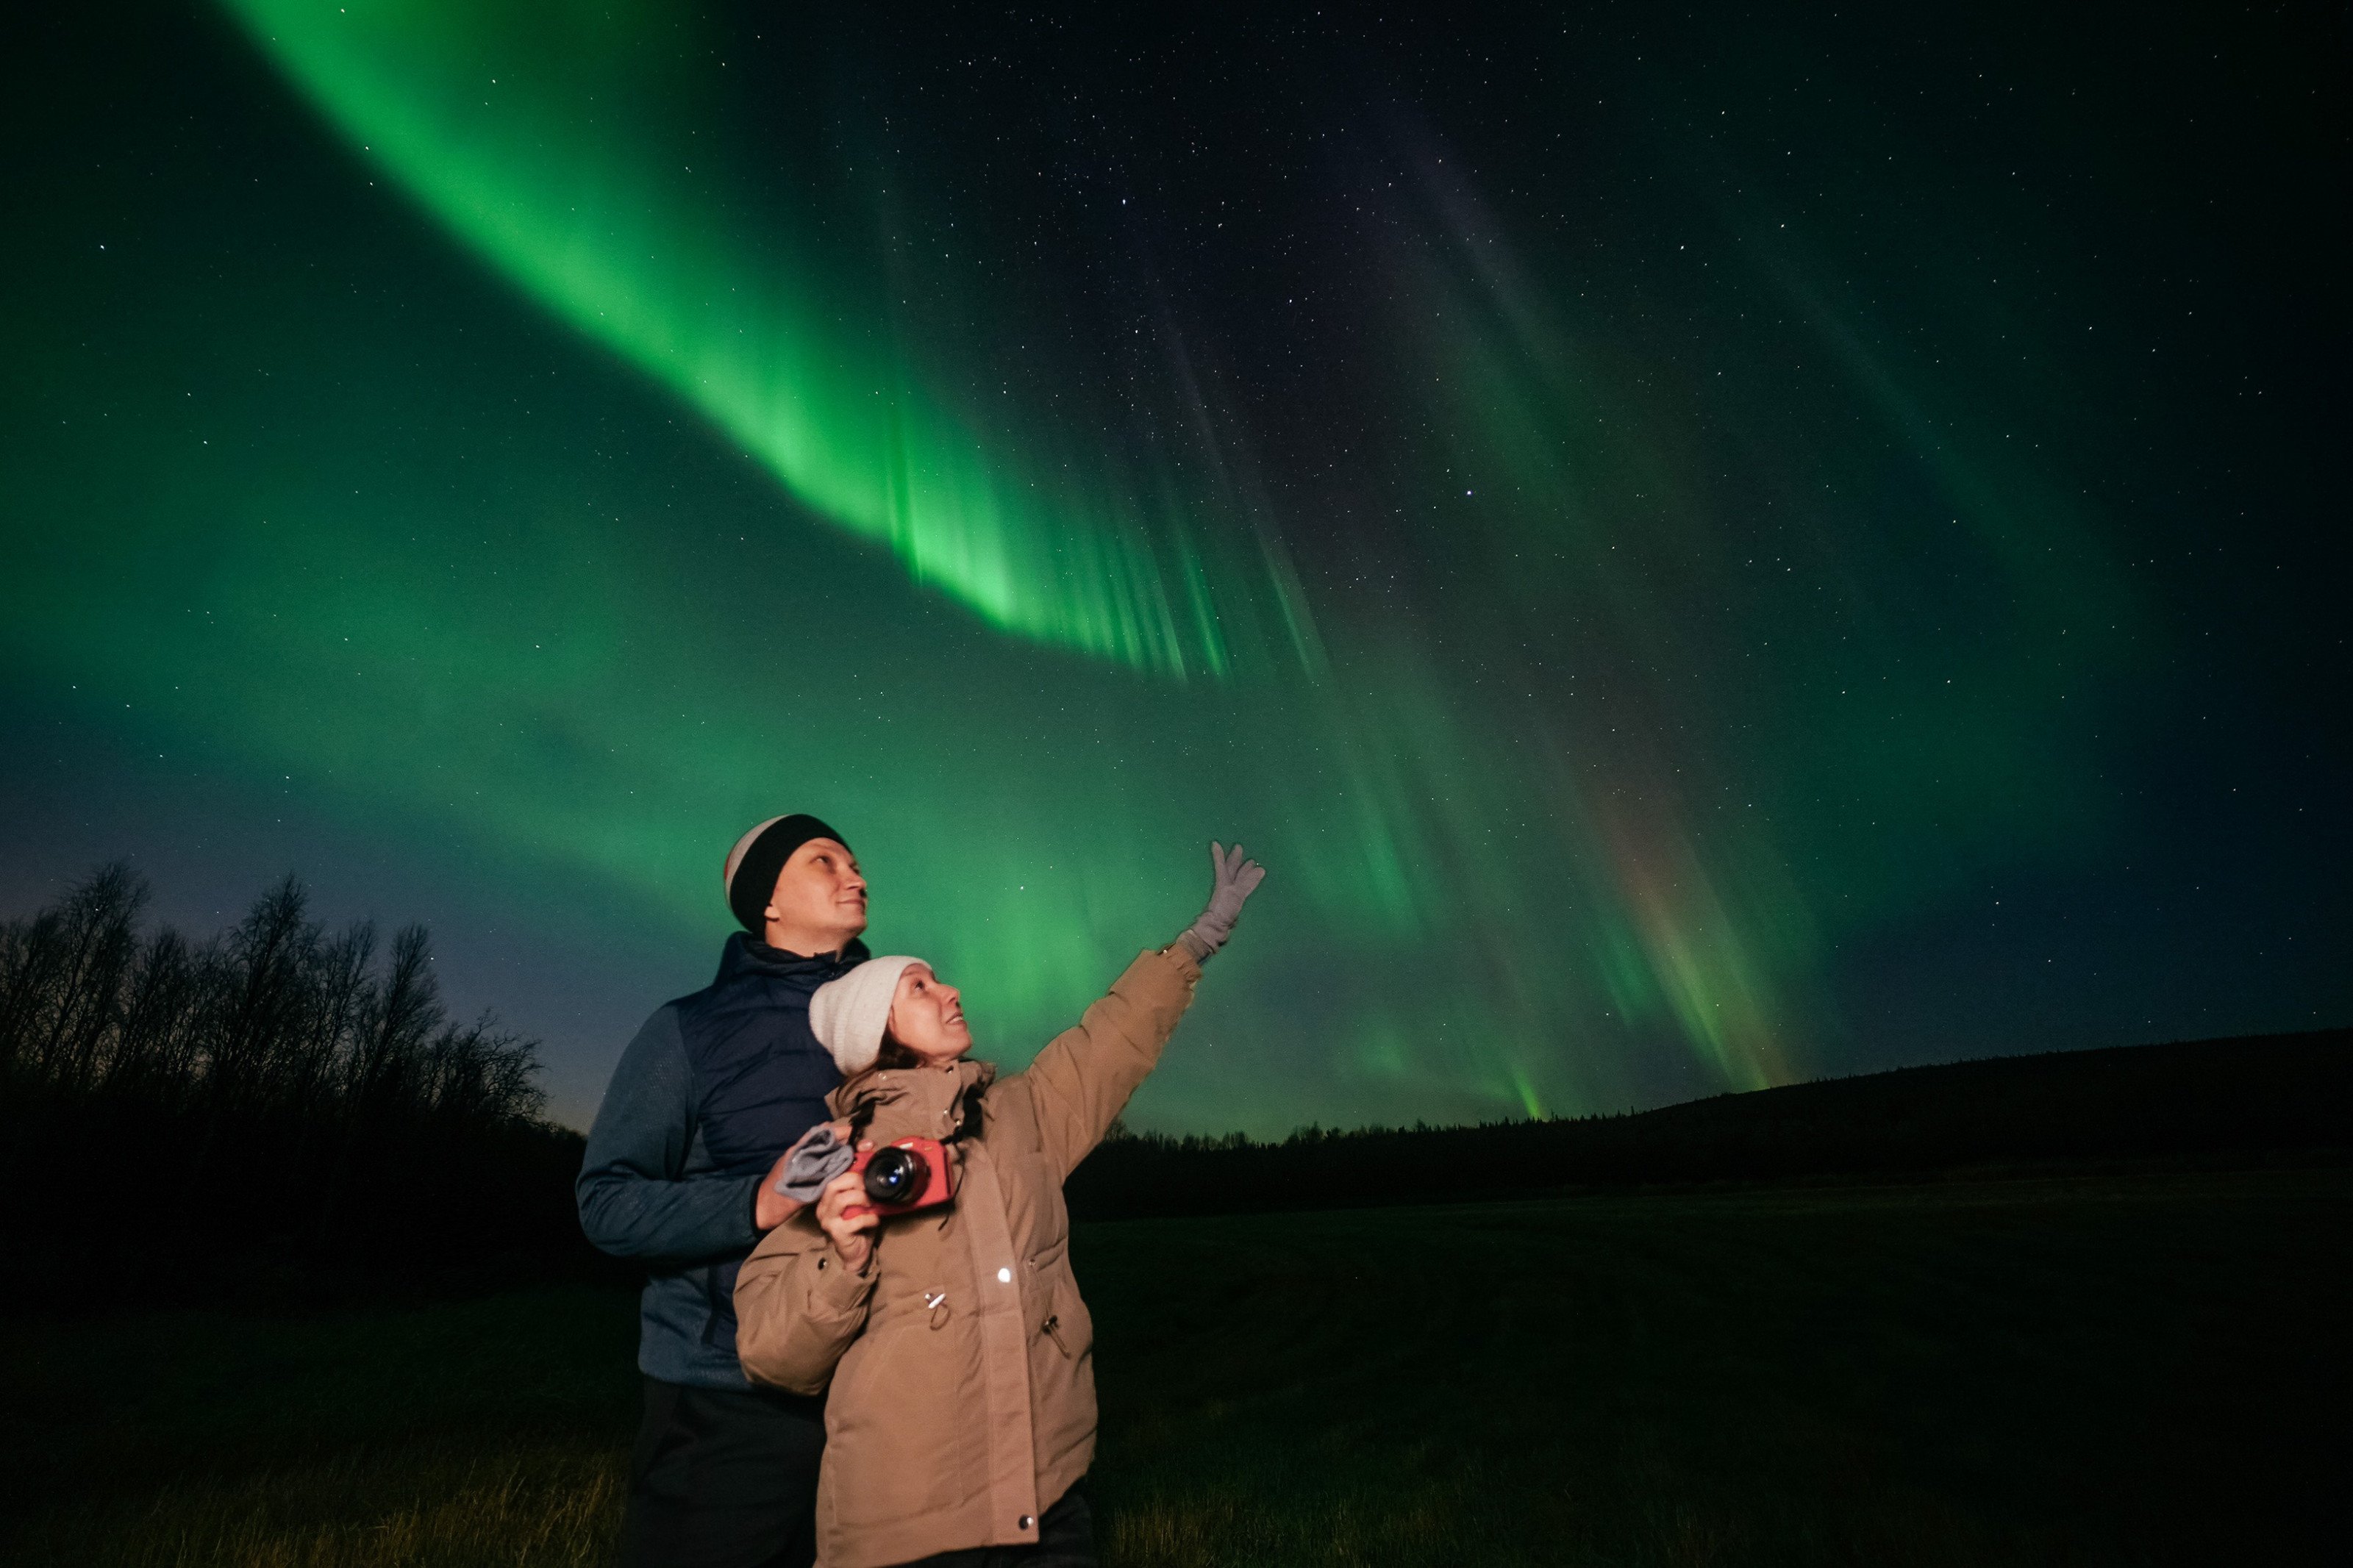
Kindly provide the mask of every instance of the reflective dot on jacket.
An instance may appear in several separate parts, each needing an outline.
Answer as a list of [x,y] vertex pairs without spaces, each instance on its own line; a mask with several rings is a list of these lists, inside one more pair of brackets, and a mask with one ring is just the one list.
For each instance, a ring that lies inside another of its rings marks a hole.
[[1001,1283],[1010,1283],[1013,1277],[1009,1268],[999,1268],[997,1277]]
[[1025,1515],[1020,1517],[1018,1526],[1018,1530],[1027,1531],[1032,1528],[1034,1521],[1032,1516]]

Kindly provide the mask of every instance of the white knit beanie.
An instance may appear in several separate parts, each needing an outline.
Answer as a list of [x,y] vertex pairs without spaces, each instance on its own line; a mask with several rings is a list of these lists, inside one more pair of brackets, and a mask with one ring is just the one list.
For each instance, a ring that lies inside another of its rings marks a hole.
[[871,1067],[878,1057],[899,979],[906,968],[923,960],[902,955],[871,958],[813,992],[809,1005],[809,1020],[814,1036],[827,1047],[845,1079]]

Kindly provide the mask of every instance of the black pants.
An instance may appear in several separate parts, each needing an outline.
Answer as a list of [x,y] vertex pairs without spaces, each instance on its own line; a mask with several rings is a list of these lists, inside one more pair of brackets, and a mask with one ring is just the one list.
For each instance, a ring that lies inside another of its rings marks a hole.
[[1082,1481],[1072,1486],[1039,1520],[1039,1540],[1034,1544],[963,1549],[925,1557],[902,1568],[1097,1568],[1091,1513]]
[[647,1377],[644,1413],[633,1456],[621,1556],[624,1568],[808,1568],[815,1559],[815,1497],[824,1442],[823,1403],[768,1390],[720,1390],[682,1386]]

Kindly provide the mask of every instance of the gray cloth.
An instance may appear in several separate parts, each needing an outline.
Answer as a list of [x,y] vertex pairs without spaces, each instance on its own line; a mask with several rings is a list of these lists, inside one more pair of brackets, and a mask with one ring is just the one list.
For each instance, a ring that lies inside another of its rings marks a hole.
[[774,1191],[806,1205],[815,1203],[828,1182],[849,1169],[855,1159],[854,1145],[838,1137],[831,1123],[820,1123],[803,1136],[787,1153],[784,1173],[775,1184]]

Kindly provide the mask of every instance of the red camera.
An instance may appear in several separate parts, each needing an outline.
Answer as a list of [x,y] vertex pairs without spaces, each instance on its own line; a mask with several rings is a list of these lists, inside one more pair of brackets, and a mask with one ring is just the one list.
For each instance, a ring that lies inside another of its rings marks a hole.
[[[955,1164],[940,1141],[911,1137],[879,1148],[859,1152],[850,1168],[862,1176],[864,1189],[873,1211],[886,1216],[944,1204],[955,1194]],[[846,1215],[860,1213],[860,1205],[851,1205],[843,1211]]]

